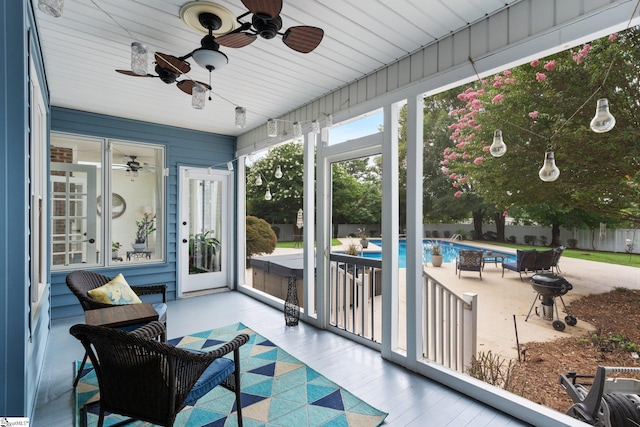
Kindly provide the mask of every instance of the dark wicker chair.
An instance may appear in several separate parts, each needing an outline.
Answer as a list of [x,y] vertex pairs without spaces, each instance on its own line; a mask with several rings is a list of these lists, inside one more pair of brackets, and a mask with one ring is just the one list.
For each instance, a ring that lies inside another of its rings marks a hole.
[[[112,307],[112,305],[102,303],[94,300],[88,295],[88,291],[99,287],[109,282],[111,278],[94,272],[79,270],[71,273],[66,276],[66,284],[79,301],[84,311],[103,308]],[[166,284],[143,286],[130,285],[131,289],[139,296],[160,294],[162,297],[162,302],[153,304],[154,308],[158,313],[158,320],[165,325],[166,332],[167,312],[167,307]],[[86,353],[81,364],[78,374],[81,372],[87,359]],[[132,330],[144,325],[140,324],[124,328],[127,330]],[[163,342],[166,341],[166,334],[164,331],[160,338]],[[76,375],[73,385],[76,386],[79,379]]]
[[461,249],[458,253],[456,260],[456,270],[460,279],[461,271],[477,271],[482,279],[483,257],[483,250],[465,250]]
[[553,259],[555,255],[554,250],[548,250],[546,251],[538,251],[536,254],[535,271],[538,272],[551,271]]
[[515,262],[502,262],[502,277],[504,277],[504,271],[509,270],[520,273],[520,280],[522,280],[522,273],[536,270],[536,249],[526,250],[525,251],[517,250]]
[[[240,359],[239,348],[249,340],[249,335],[241,334],[211,352],[188,351],[152,339],[165,331],[164,325],[157,320],[135,330],[128,332],[106,327],[78,324],[71,327],[70,333],[81,341],[90,358],[96,373],[100,395],[99,400],[88,404],[90,406],[99,404],[98,427],[103,425],[106,412],[113,413],[163,426],[173,426],[177,414],[186,406],[194,405],[196,401],[218,385],[234,391],[235,395],[238,425],[242,427],[242,411],[240,391]],[[88,408],[86,404],[82,409],[82,415],[85,422]],[[233,352],[233,359],[222,356]]]

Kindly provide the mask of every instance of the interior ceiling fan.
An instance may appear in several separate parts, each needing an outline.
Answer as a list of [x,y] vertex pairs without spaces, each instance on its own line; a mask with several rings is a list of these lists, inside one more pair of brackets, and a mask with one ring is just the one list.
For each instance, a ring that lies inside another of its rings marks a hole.
[[[159,78],[167,84],[175,83],[179,89],[191,96],[194,85],[199,84],[211,91],[211,85],[188,78],[179,81],[180,76],[189,73],[191,66],[187,59],[192,58],[196,63],[210,72],[223,67],[229,62],[227,56],[219,51],[219,47],[242,48],[254,42],[259,36],[265,39],[272,39],[279,35],[286,46],[300,53],[308,53],[314,50],[322,40],[324,32],[321,28],[310,26],[294,26],[281,33],[283,24],[280,15],[283,4],[282,0],[241,0],[248,11],[236,17],[227,9],[217,4],[205,1],[192,1],[182,6],[180,12],[181,19],[195,30],[206,33],[202,39],[200,47],[185,55],[180,57],[158,52],[154,53],[156,74],[140,73],[129,70],[115,70],[120,73],[131,76]],[[252,15],[250,22],[242,22],[247,15]]]

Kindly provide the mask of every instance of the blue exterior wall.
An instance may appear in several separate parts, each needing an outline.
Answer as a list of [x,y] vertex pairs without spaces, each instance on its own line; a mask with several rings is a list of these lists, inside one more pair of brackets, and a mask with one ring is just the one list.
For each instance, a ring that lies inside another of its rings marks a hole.
[[[45,291],[36,310],[30,303],[29,280],[29,205],[30,201],[29,180],[29,56],[33,59],[41,85],[46,85],[32,7],[28,0],[11,0],[0,2],[0,222],[0,416],[31,416],[34,409],[38,382],[41,375],[44,352],[49,334],[49,292]],[[44,88],[43,98],[48,105],[48,94]]]
[[[166,283],[168,287],[168,299],[176,299],[176,281],[179,276],[177,262],[178,166],[217,167],[226,170],[226,162],[234,159],[236,139],[232,137],[149,123],[54,107],[51,116],[51,130],[61,132],[138,142],[158,144],[165,147],[166,166],[169,170],[169,175],[166,179],[165,195],[166,222],[165,227],[167,245],[165,262],[140,266],[115,266],[93,270],[112,277],[121,272],[125,275],[129,283],[139,285]],[[82,314],[82,310],[77,300],[66,286],[65,279],[68,272],[53,272],[51,279],[51,293],[52,319]]]

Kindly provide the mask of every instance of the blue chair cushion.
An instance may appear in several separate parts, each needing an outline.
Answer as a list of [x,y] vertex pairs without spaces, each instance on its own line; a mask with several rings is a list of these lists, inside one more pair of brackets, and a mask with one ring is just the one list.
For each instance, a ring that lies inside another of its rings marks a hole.
[[516,262],[510,262],[506,263],[504,263],[503,262],[502,267],[513,271],[518,271],[518,263]]
[[185,405],[192,406],[196,403],[196,401],[222,382],[235,371],[235,366],[233,360],[223,357],[214,360],[207,368],[196,382],[187,396],[185,400]]

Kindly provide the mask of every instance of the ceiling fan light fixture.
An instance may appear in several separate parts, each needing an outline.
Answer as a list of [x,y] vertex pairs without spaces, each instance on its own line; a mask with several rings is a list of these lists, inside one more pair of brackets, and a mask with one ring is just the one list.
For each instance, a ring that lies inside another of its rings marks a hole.
[[131,68],[134,73],[138,75],[143,75],[143,76],[147,74],[148,62],[147,50],[146,46],[142,43],[138,42],[131,42]]
[[218,70],[222,68],[227,65],[228,61],[228,57],[223,53],[219,51],[206,48],[199,48],[192,53],[192,57],[197,64],[206,69],[212,72],[214,69]]
[[246,108],[244,107],[236,107],[235,110],[235,123],[236,127],[240,128],[244,128],[246,125]]
[[46,14],[54,17],[58,17],[62,16],[63,7],[64,3],[64,0],[38,0],[38,7],[42,12]]
[[192,89],[192,107],[195,109],[203,109],[205,105],[206,92],[206,88],[202,85],[196,82]]

